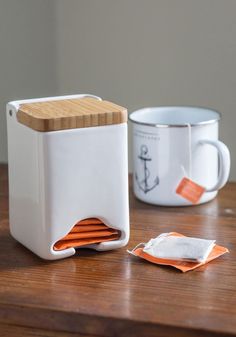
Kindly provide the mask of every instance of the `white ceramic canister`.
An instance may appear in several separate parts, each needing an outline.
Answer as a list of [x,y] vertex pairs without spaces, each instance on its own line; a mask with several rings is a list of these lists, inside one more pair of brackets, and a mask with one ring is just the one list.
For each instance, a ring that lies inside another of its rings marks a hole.
[[133,184],[135,196],[142,201],[153,204],[168,206],[178,206],[191,205],[191,203],[176,193],[176,188],[184,176],[206,188],[206,191],[202,196],[199,203],[203,203],[213,199],[217,195],[217,191],[225,185],[229,176],[230,166],[230,156],[229,151],[225,144],[218,140],[218,131],[220,116],[218,112],[209,109],[193,107],[178,107],[158,107],[141,109],[131,113],[129,117],[133,124]]
[[91,95],[75,95],[10,102],[7,106],[8,145],[9,174],[10,230],[13,237],[42,258],[53,260],[75,255],[75,247],[56,251],[53,245],[69,233],[75,224],[84,219],[91,218],[98,218],[107,226],[121,232],[118,240],[85,246],[97,250],[108,250],[122,247],[128,242],[129,236],[128,174],[127,161],[127,113],[126,109]]

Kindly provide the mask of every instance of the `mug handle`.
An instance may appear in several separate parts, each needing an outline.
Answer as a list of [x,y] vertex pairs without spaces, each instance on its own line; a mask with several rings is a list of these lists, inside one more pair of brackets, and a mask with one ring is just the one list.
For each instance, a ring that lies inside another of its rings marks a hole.
[[198,143],[201,145],[205,145],[206,144],[214,146],[217,149],[219,157],[219,169],[218,180],[214,186],[210,188],[206,188],[206,192],[213,192],[217,190],[222,188],[226,183],[229,177],[230,169],[230,153],[228,147],[222,142],[218,140],[214,141],[215,140],[202,140]]

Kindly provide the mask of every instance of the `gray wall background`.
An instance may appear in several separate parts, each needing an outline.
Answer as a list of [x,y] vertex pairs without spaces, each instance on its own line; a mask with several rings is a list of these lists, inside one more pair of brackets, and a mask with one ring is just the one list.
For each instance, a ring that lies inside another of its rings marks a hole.
[[223,115],[221,126],[221,139],[230,147],[232,158],[231,180],[236,180],[236,139],[235,135],[236,115],[236,0],[111,0],[0,0],[0,162],[7,162],[5,107],[7,101],[15,99],[84,92],[96,94],[125,106],[131,111],[141,107],[164,105],[193,105],[206,106],[221,111]]
[[7,140],[5,110],[5,106],[8,101],[23,98],[48,95],[52,95],[58,90],[57,83],[57,68],[55,64],[56,54],[55,38],[56,34],[55,17],[55,10],[53,1],[47,0],[0,0],[0,162],[7,162]]

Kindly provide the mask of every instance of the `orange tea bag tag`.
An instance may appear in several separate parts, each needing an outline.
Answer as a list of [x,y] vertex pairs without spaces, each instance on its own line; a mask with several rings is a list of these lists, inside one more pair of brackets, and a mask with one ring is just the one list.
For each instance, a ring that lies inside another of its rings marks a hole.
[[194,204],[198,203],[198,202],[205,191],[205,188],[191,180],[191,179],[184,177],[179,184],[176,190],[177,195],[178,194],[189,201]]

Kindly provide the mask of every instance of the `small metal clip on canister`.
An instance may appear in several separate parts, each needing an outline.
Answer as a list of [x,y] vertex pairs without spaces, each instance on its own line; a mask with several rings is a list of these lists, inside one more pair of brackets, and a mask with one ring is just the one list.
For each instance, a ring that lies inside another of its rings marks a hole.
[[127,146],[127,109],[92,95],[73,95],[67,96],[34,99],[11,102],[7,105],[9,179],[9,198],[10,230],[13,237],[33,252],[42,258],[52,260],[68,257],[75,254],[75,249],[79,247],[103,251],[118,248],[126,245],[129,239],[128,171]]

